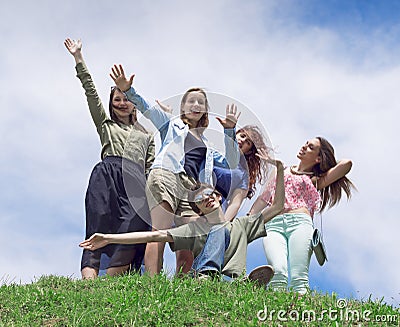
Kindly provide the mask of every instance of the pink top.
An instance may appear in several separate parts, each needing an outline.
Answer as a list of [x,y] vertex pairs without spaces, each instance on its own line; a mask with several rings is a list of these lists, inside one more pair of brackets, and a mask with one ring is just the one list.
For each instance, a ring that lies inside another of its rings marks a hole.
[[[319,207],[321,200],[320,195],[316,188],[313,184],[310,177],[306,175],[294,175],[287,169],[285,169],[284,174],[285,196],[284,212],[286,212],[303,207],[307,208],[313,218],[314,213]],[[266,187],[261,196],[262,199],[270,205],[272,204],[272,200],[275,194],[275,179],[269,182]]]

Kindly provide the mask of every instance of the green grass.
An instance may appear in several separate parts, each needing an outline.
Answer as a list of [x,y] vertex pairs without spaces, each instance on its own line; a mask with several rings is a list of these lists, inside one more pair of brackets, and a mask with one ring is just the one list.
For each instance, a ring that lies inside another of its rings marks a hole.
[[[224,282],[205,280],[168,278],[162,275],[151,278],[147,276],[129,275],[115,278],[101,278],[91,281],[73,280],[65,277],[49,276],[42,277],[32,284],[21,285],[13,284],[0,286],[0,326],[143,326],[399,326],[400,313],[399,309],[384,303],[383,299],[360,301],[347,299],[347,306],[341,309],[337,306],[344,304],[334,295],[325,295],[314,292],[301,297],[291,292],[275,292],[263,289],[249,282]],[[376,321],[386,319],[384,323]],[[316,313],[315,320],[311,313]]]

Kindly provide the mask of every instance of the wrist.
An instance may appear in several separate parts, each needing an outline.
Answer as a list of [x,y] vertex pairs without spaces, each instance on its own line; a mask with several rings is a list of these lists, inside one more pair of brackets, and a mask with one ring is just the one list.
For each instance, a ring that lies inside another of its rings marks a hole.
[[228,136],[232,139],[236,141],[236,131],[234,126],[233,128],[224,126],[223,125],[224,129],[224,134]]
[[105,241],[106,245],[111,244],[112,242],[112,240],[109,234],[103,234],[103,240]]
[[83,58],[82,53],[80,52],[76,52],[74,55],[74,57],[76,64],[82,63],[84,61]]

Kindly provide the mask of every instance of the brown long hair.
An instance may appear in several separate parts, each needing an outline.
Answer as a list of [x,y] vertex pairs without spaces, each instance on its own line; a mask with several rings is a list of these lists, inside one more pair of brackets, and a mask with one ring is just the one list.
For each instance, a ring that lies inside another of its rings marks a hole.
[[[319,211],[322,212],[326,207],[330,208],[337,204],[340,200],[342,195],[342,190],[346,195],[348,200],[351,196],[352,189],[356,189],[353,183],[345,176],[343,177],[329,185],[319,191],[321,195],[322,201],[321,207]],[[337,165],[337,161],[335,157],[334,150],[333,146],[323,137],[316,137],[320,142],[320,147],[319,156],[321,157],[321,161],[315,165],[314,165],[313,169],[314,175],[318,177],[323,176],[331,168]]]
[[[123,122],[119,120],[115,113],[113,109],[112,102],[114,95],[117,89],[119,91],[125,96],[123,92],[116,87],[112,87],[110,92],[109,103],[109,114],[111,119],[118,124],[124,123]],[[145,133],[149,133],[148,132],[137,120],[137,111],[135,106],[132,112],[129,116],[129,122],[131,125],[135,125],[138,129]]]
[[192,92],[198,92],[205,96],[205,103],[206,111],[202,116],[197,125],[192,127],[199,128],[201,133],[203,133],[206,128],[208,127],[209,123],[208,113],[209,111],[209,105],[207,96],[203,88],[194,87],[187,90],[183,96],[181,100],[180,109],[180,116],[181,120],[185,122],[186,124],[190,124],[189,123],[187,119],[183,110],[183,107],[187,99],[188,95]]
[[263,149],[270,153],[271,149],[265,143],[264,138],[260,130],[257,126],[253,125],[246,125],[238,130],[236,133],[240,133],[245,132],[250,139],[252,143],[252,147],[250,151],[246,154],[244,154],[247,164],[247,168],[249,175],[249,187],[247,196],[250,200],[255,193],[256,188],[255,184],[257,182],[261,184],[265,179],[268,171],[268,167],[267,163],[260,159],[256,154],[258,149]]

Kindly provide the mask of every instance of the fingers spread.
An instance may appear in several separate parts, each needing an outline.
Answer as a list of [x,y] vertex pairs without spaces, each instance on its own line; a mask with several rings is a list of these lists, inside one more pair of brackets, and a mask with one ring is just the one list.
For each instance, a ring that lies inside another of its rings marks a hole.
[[120,64],[119,66],[121,75],[125,75],[122,65]]

